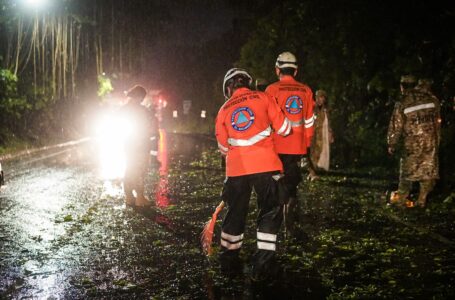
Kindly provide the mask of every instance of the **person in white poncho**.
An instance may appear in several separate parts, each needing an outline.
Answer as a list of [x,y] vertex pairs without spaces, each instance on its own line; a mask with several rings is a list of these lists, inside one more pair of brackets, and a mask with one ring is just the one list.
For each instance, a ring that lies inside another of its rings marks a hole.
[[323,90],[318,90],[315,94],[315,99],[316,105],[314,111],[315,116],[314,131],[310,154],[309,169],[309,179],[314,180],[318,179],[316,171],[318,169],[322,169],[328,171],[330,167],[330,144],[333,143],[334,139],[330,125],[329,117],[326,104],[327,98],[327,93]]

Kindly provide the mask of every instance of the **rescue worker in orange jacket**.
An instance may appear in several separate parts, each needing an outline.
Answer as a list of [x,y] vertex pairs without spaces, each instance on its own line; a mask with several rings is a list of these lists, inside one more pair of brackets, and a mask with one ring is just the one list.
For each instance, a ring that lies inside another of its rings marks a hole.
[[252,279],[260,279],[271,274],[269,268],[273,268],[276,246],[277,236],[282,220],[282,204],[279,198],[279,180],[282,176],[282,164],[274,148],[272,137],[272,131],[284,136],[290,133],[291,128],[290,124],[272,97],[263,92],[252,90],[248,87],[252,84],[252,77],[243,69],[233,68],[226,73],[223,85],[223,91],[227,100],[218,112],[215,129],[219,150],[226,155],[226,178],[223,189],[222,198],[228,209],[222,224],[220,261],[222,268],[229,272],[237,269],[240,263],[238,256],[243,241],[246,218],[252,189],[256,192],[259,211],[257,219],[257,251],[253,257]]
[[290,122],[292,127],[292,131],[290,135],[284,137],[276,133],[273,134],[275,148],[284,166],[284,181],[288,191],[289,195],[284,207],[285,226],[288,231],[292,231],[292,227],[294,222],[297,217],[297,187],[302,179],[301,173],[299,165],[303,155],[307,155],[307,150],[310,146],[313,133],[313,128],[314,118],[313,111],[314,103],[312,90],[305,84],[298,82],[295,78],[298,68],[296,56],[289,52],[283,52],[277,57],[275,68],[279,81],[268,86],[265,92],[274,97],[287,118]]

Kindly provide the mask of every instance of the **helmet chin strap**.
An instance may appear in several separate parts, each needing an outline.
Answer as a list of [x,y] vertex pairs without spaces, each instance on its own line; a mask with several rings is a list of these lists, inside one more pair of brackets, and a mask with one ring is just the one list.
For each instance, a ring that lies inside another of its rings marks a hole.
[[228,86],[227,89],[228,90],[227,94],[229,98],[231,97],[233,93],[233,89],[232,88]]

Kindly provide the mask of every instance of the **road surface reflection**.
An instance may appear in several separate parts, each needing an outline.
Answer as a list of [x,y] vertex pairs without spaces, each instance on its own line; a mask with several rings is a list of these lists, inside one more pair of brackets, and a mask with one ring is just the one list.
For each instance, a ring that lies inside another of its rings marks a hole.
[[160,178],[155,192],[156,206],[160,208],[164,208],[169,206],[168,187],[169,182],[168,181],[168,144],[167,135],[166,130],[160,129],[160,136],[158,150],[158,159],[161,164],[159,168],[159,174]]

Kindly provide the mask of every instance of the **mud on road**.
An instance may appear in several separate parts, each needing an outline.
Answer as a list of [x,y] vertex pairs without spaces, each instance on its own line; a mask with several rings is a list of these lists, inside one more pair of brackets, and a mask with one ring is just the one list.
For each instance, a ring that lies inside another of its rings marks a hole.
[[[147,179],[147,195],[154,205],[149,209],[135,209],[124,206],[120,181],[103,181],[98,175],[96,158],[91,142],[51,152],[2,163],[6,172],[7,186],[2,188],[0,196],[0,298],[11,299],[81,299],[85,298],[152,299],[288,299],[426,298],[447,299],[454,297],[455,271],[455,199],[448,197],[434,199],[426,210],[416,209],[403,210],[386,206],[384,194],[391,187],[391,179],[385,179],[378,173],[338,170],[323,175],[320,181],[312,182],[304,181],[300,187],[300,220],[297,232],[291,237],[280,232],[278,253],[282,269],[279,277],[271,282],[255,283],[250,280],[248,262],[255,249],[255,206],[253,200],[242,254],[245,264],[243,273],[229,278],[221,274],[215,257],[208,259],[203,255],[199,242],[200,231],[218,203],[224,175],[215,142],[209,137],[167,134],[160,150],[161,164],[153,166]],[[218,223],[214,240],[218,241],[219,227]]]

